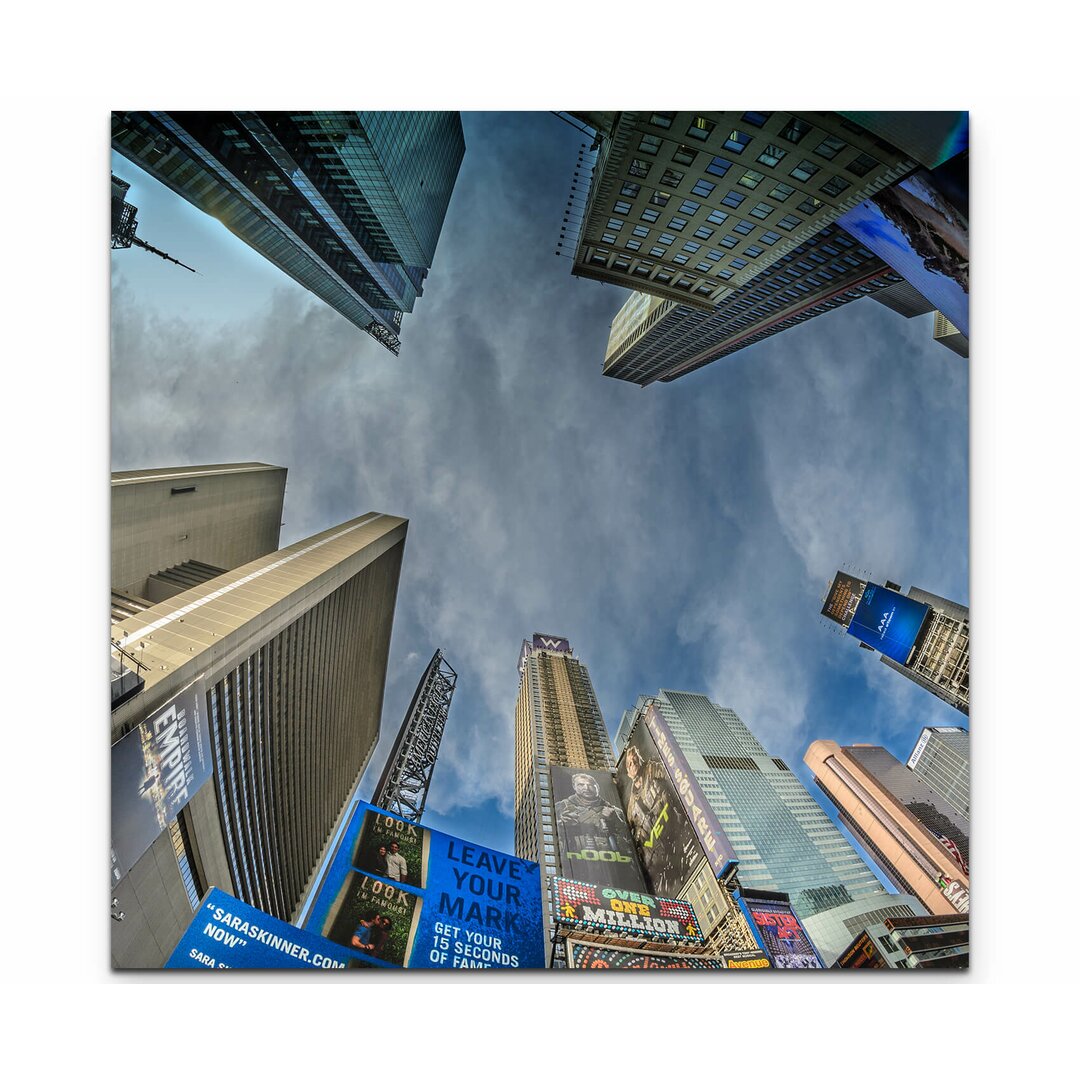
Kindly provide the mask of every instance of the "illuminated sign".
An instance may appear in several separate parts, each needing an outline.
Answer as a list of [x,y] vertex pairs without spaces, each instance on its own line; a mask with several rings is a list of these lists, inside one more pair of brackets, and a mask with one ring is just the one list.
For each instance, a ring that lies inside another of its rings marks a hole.
[[739,950],[722,954],[727,969],[767,969],[771,967],[768,958],[762,950]]
[[777,969],[820,969],[824,967],[818,954],[801,923],[783,894],[763,894],[744,889],[738,900],[759,943]]
[[[668,954],[610,947],[599,947],[570,939],[567,944],[568,964],[571,968],[585,970],[645,970],[666,969],[721,970],[726,966],[722,959],[714,957]],[[766,968],[769,962],[762,957],[763,964]]]
[[902,665],[908,664],[916,640],[930,611],[928,605],[868,581],[847,631],[851,635]]
[[829,593],[821,610],[822,615],[838,623],[846,628],[850,623],[866,586],[866,582],[843,572],[837,572]]
[[691,905],[687,902],[561,878],[552,878],[556,920],[565,925],[655,939],[698,943],[702,942],[702,933]]

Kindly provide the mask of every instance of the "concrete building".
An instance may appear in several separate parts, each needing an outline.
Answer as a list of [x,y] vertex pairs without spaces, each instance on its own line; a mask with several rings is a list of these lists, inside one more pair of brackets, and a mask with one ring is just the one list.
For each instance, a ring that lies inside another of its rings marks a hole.
[[970,756],[969,733],[964,727],[924,727],[907,763],[908,768],[937,795],[941,797],[966,820],[970,820]]
[[573,114],[597,133],[597,149],[590,154],[591,175],[574,257],[574,273],[708,310],[871,195],[905,177],[919,165],[917,160],[837,113],[735,112],[633,112]]
[[888,919],[865,928],[835,962],[833,967],[843,969],[905,969],[968,968],[970,948],[970,929],[967,915],[946,915]]
[[624,713],[618,735],[620,748],[625,747],[629,734],[651,703],[659,708],[707,801],[738,855],[738,881],[745,888],[787,893],[827,966],[862,926],[885,917],[923,914],[923,908],[913,896],[890,894],[782,759],[771,757],[738,715],[699,694],[662,690],[657,695],[640,697],[634,708]]
[[969,611],[967,607],[916,587],[910,587],[904,599],[896,582],[886,581],[883,586],[838,570],[830,586],[821,611],[822,615],[843,627],[858,640],[862,648],[880,652],[883,663],[967,715],[969,711]]
[[969,900],[968,871],[952,848],[967,844],[966,823],[941,799],[881,747],[857,745],[842,748],[832,740],[816,740],[803,757],[819,786],[839,810],[841,821],[857,836],[891,882],[898,888],[917,897],[931,915],[967,913]]
[[212,215],[276,266],[397,354],[402,314],[412,310],[434,257],[435,249],[465,148],[460,116],[451,112],[321,112],[116,112],[112,118],[112,147],[204,212]]
[[[606,727],[585,665],[574,656],[568,639],[535,633],[530,641],[523,641],[518,662],[519,688],[515,711],[515,855],[540,863],[545,877],[564,876],[553,811],[550,766],[613,771],[615,761]],[[550,942],[554,940],[555,923],[549,882],[544,924]]]
[[[129,866],[114,864],[112,957],[115,968],[159,967],[171,953],[205,890],[214,885],[274,916],[288,921],[298,912],[326,844],[357,786],[378,738],[392,619],[407,526],[406,520],[374,512],[223,570],[252,544],[264,546],[271,505],[276,536],[284,472],[265,465],[244,467],[162,471],[139,486],[130,474],[119,474],[117,488],[132,524],[117,532],[117,544],[142,553],[116,562],[128,582],[155,575],[152,552],[161,550],[168,568],[179,510],[166,503],[159,537],[135,524],[155,520],[155,514],[137,503],[204,495],[205,503],[190,520],[203,525],[188,537],[202,539],[220,560],[214,574],[184,590],[142,606],[112,623],[113,663],[138,673],[139,687],[114,704],[111,721],[114,755],[127,734],[144,731],[169,705],[187,695],[205,716],[212,773],[169,820],[159,817],[160,833]],[[234,537],[210,522],[217,482],[248,492],[251,505],[269,503]],[[130,792],[118,789],[114,764],[113,828]],[[190,487],[196,491],[162,495],[163,487]]]

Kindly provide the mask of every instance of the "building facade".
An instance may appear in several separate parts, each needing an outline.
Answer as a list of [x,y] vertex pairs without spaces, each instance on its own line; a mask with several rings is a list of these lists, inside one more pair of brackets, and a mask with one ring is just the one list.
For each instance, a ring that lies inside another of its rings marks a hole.
[[907,763],[907,767],[937,795],[941,797],[966,820],[970,821],[970,756],[969,733],[964,727],[924,727]]
[[829,588],[820,614],[845,628],[864,648],[880,652],[883,663],[967,715],[969,711],[969,611],[967,607],[916,587],[910,587],[905,598],[898,584],[888,581],[882,586],[839,570]]
[[460,115],[446,112],[116,112],[112,119],[112,147],[204,212],[210,214],[283,271],[396,354],[402,315],[412,310],[434,257],[435,249],[465,148]]
[[539,863],[548,882],[545,923],[548,942],[554,941],[555,925],[549,878],[564,875],[555,824],[550,766],[613,771],[615,762],[608,733],[585,665],[574,656],[568,639],[535,633],[530,641],[523,641],[518,662],[519,688],[515,711],[515,855]]
[[970,928],[967,916],[957,914],[906,918],[891,918],[865,928],[835,962],[833,967],[843,969],[920,969],[968,967],[970,948]]
[[[646,386],[656,381],[669,382],[775,334],[869,295],[887,294],[904,282],[898,275],[838,226],[827,226],[759,272],[753,279],[731,292],[709,310],[636,292],[614,319],[602,374]],[[751,256],[759,254],[778,234],[766,231],[747,251]],[[718,242],[720,248],[737,247],[738,234],[733,232]]]
[[113,659],[139,673],[140,687],[112,709],[113,761],[126,736],[136,737],[185,694],[205,717],[209,775],[189,796],[171,821],[159,817],[160,833],[131,864],[116,864],[117,816],[150,785],[133,792],[119,786],[114,763],[113,965],[124,968],[158,967],[168,958],[205,891],[213,885],[286,922],[298,912],[325,847],[364,770],[378,737],[392,619],[407,526],[405,519],[371,513],[229,569],[112,623]]
[[653,697],[641,697],[619,726],[620,745],[624,745],[631,729],[651,703],[657,705],[711,808],[738,856],[738,881],[745,888],[787,893],[827,966],[854,935],[842,920],[853,920],[859,925],[881,920],[883,911],[898,915],[922,915],[923,909],[912,896],[890,894],[783,760],[771,756],[733,710],[714,704],[704,695],[663,690]]
[[898,181],[917,167],[918,161],[838,113],[729,112],[624,112],[575,115],[596,132],[598,141],[572,270],[574,273],[708,310],[875,192]]
[[969,901],[969,879],[966,865],[967,825],[953,809],[881,747],[857,745],[843,748],[831,740],[817,740],[809,747],[804,758],[817,783],[839,811],[841,820],[860,841],[895,887],[916,896],[931,915],[967,913]]

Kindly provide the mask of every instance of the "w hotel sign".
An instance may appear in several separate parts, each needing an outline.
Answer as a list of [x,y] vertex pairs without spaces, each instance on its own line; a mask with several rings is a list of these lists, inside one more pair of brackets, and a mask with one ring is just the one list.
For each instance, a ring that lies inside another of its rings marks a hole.
[[534,634],[532,643],[534,648],[565,653],[571,653],[572,651],[568,640],[560,637],[556,637],[538,634]]

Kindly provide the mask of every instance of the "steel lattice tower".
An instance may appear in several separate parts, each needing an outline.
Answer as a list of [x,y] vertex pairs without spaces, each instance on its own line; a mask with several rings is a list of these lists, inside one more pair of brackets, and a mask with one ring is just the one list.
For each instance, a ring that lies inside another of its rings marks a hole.
[[423,813],[430,784],[458,675],[445,660],[441,651],[437,649],[420,680],[372,799],[374,805],[408,820],[419,822]]

